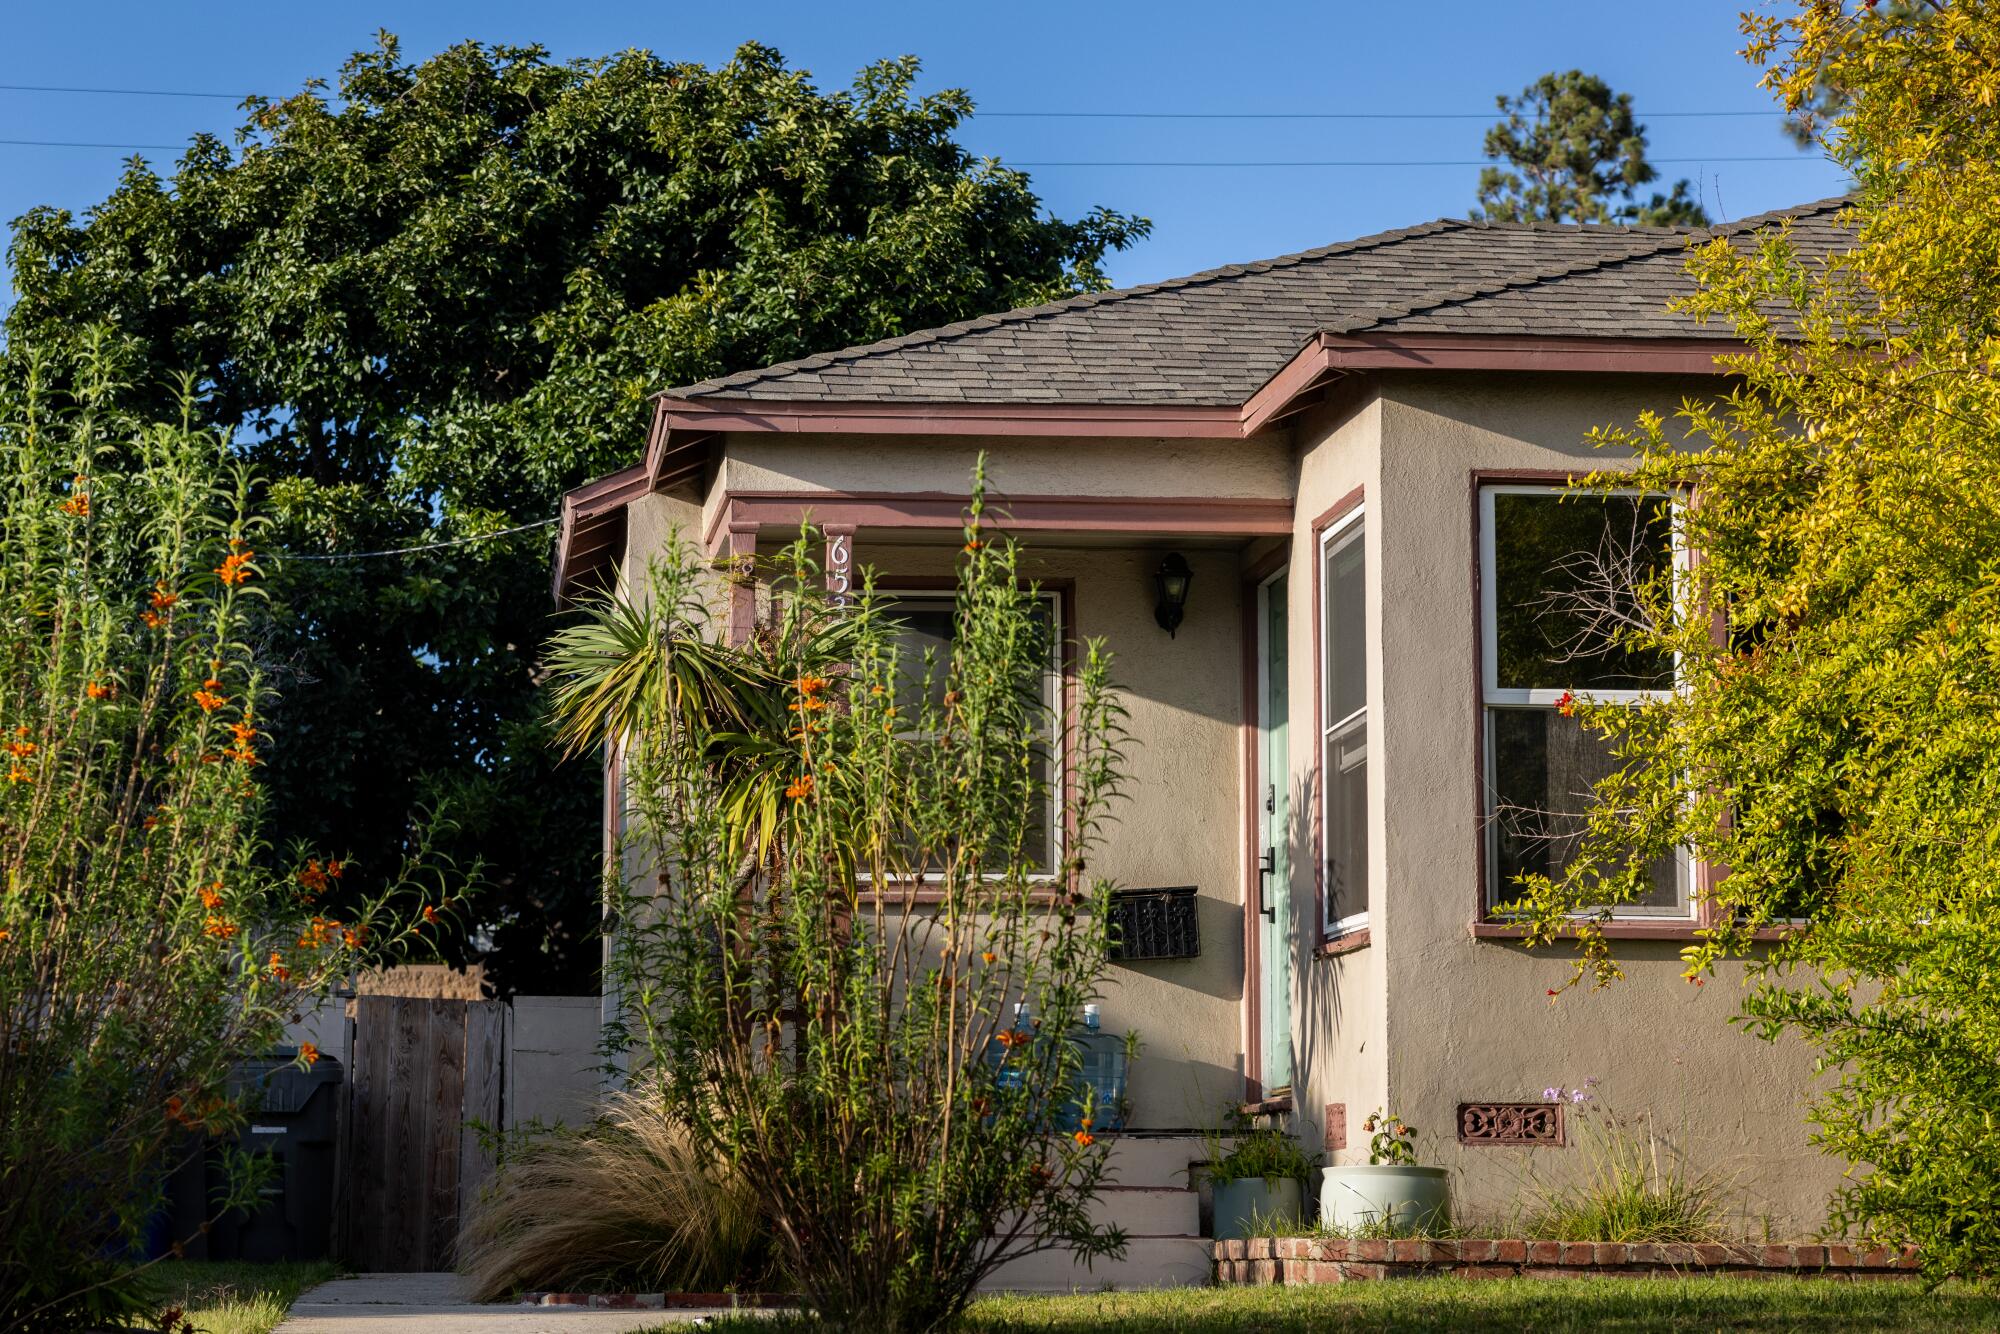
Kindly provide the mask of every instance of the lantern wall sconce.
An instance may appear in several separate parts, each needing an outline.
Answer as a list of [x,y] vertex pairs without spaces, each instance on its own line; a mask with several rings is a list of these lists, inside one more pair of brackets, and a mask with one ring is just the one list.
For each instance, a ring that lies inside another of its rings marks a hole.
[[1156,595],[1155,615],[1157,623],[1173,637],[1182,622],[1192,576],[1191,568],[1179,552],[1168,553],[1155,573]]

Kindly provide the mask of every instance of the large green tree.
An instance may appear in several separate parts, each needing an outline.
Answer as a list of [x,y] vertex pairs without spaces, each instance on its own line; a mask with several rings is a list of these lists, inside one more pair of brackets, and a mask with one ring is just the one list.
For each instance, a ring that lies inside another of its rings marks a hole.
[[1646,128],[1635,120],[1629,94],[1614,93],[1602,79],[1579,70],[1543,75],[1516,96],[1495,99],[1506,118],[1487,131],[1483,152],[1507,165],[1481,169],[1476,216],[1502,222],[1621,222],[1648,225],[1704,225],[1710,220],[1685,179],[1676,182],[1669,193],[1640,197],[1639,188],[1659,178],[1657,169],[1646,159]]
[[633,50],[601,60],[554,62],[541,49],[464,44],[412,64],[387,34],[344,66],[335,93],[315,84],[284,100],[249,99],[234,145],[200,136],[167,177],[134,160],[110,197],[81,217],[41,208],[16,221],[11,251],[18,300],[7,320],[9,362],[34,348],[61,372],[83,327],[106,323],[133,343],[119,376],[141,415],[161,412],[175,371],[212,367],[202,410],[269,479],[275,545],[295,558],[279,566],[264,651],[283,701],[268,720],[273,834],[352,852],[363,870],[394,867],[416,806],[448,801],[461,838],[493,867],[481,939],[451,943],[456,958],[490,944],[489,972],[507,989],[590,988],[599,868],[595,769],[554,766],[541,724],[536,652],[548,633],[550,529],[388,558],[346,554],[490,535],[552,515],[562,490],[637,458],[649,392],[697,378],[1103,286],[1102,256],[1146,234],[1147,223],[1101,209],[1076,222],[1049,217],[1022,174],[970,157],[953,136],[972,104],[963,91],[913,96],[914,58],[873,64],[845,92],[822,92],[768,48],[751,45],[714,70]]
[[[1640,596],[1627,635],[1640,648],[1679,654],[1678,688],[1643,707],[1583,703],[1577,722],[1607,737],[1621,761],[1598,788],[1582,855],[1554,880],[1530,878],[1527,908],[1537,937],[1580,936],[1579,980],[1610,982],[1619,968],[1599,925],[1603,907],[1648,891],[1648,861],[1684,848],[1728,872],[1706,889],[1711,926],[1686,951],[1689,981],[1703,982],[1720,959],[1747,954],[1751,979],[1740,1019],[1756,1034],[1804,1038],[1825,1072],[1811,1114],[1815,1142],[1854,1165],[1835,1201],[1834,1222],[1886,1241],[1919,1243],[1932,1273],[1993,1277],[2000,1261],[2000,691],[2000,129],[2000,0],[1959,0],[1923,9],[1804,1],[1791,14],[1746,16],[1753,55],[1794,113],[1835,86],[1843,96],[1822,142],[1859,182],[1846,252],[1815,260],[1778,233],[1738,250],[1717,239],[1690,261],[1700,285],[1687,310],[1732,325],[1749,349],[1729,362],[1742,382],[1725,401],[1686,403],[1675,431],[1656,418],[1608,438],[1637,451],[1639,485],[1685,496],[1678,522],[1699,563],[1678,581],[1663,571]],[[1632,486],[1622,470],[1595,481]]]

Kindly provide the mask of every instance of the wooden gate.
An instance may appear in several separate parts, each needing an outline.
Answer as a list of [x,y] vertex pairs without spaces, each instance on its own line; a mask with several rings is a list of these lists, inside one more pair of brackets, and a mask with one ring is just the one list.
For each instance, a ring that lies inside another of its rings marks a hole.
[[459,1219],[494,1166],[469,1121],[497,1128],[501,1123],[505,1005],[495,1002],[364,996],[357,998],[351,1065],[345,1085],[336,1222],[339,1258],[357,1271],[435,1272],[451,1268]]

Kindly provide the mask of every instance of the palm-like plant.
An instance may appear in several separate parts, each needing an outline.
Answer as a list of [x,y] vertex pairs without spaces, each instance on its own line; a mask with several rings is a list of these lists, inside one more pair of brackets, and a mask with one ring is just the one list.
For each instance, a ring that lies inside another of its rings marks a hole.
[[[781,634],[760,626],[743,645],[728,645],[705,632],[713,620],[705,589],[684,578],[657,577],[661,568],[685,572],[692,565],[682,537],[674,532],[642,595],[620,587],[583,601],[574,622],[553,635],[547,654],[557,744],[570,759],[606,741],[658,728],[695,741],[717,773],[737,851],[754,846],[760,859],[768,853],[797,763],[788,735],[797,718],[787,709],[788,688],[802,675],[846,659],[857,635],[855,620],[815,604],[804,611],[810,621]],[[802,581],[815,575],[802,543],[787,555],[792,577]]]

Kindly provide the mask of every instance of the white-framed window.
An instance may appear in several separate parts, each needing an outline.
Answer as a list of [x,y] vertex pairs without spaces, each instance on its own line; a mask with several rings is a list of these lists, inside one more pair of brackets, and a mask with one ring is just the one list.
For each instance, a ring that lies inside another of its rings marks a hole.
[[[1521,893],[1516,878],[1526,872],[1559,876],[1578,852],[1594,784],[1618,764],[1602,737],[1562,712],[1565,695],[1586,701],[1635,703],[1674,689],[1676,664],[1670,656],[1630,650],[1611,642],[1615,624],[1640,613],[1632,591],[1645,580],[1687,567],[1670,496],[1636,491],[1585,493],[1550,484],[1491,484],[1479,492],[1480,629],[1485,810],[1485,901],[1490,911],[1504,911]],[[1618,918],[1683,920],[1691,918],[1692,859],[1679,855],[1654,863],[1652,892],[1614,909]]]
[[[1060,863],[1064,844],[1059,819],[1064,760],[1063,733],[1062,607],[1059,593],[1048,591],[1037,594],[1036,607],[1046,631],[1047,660],[1041,676],[1042,704],[1049,731],[1034,751],[1032,776],[1043,796],[1027,838],[1032,869],[1051,874]],[[929,683],[934,703],[941,704],[945,688],[944,675],[957,625],[955,595],[951,592],[889,589],[878,591],[880,609],[898,622],[900,675],[897,705],[899,717],[915,718],[921,715],[925,653],[934,653],[938,669]]]
[[1367,667],[1365,605],[1365,529],[1362,509],[1358,506],[1322,532],[1319,543],[1320,649],[1319,711],[1322,839],[1323,933],[1334,936],[1367,926],[1369,904]]

